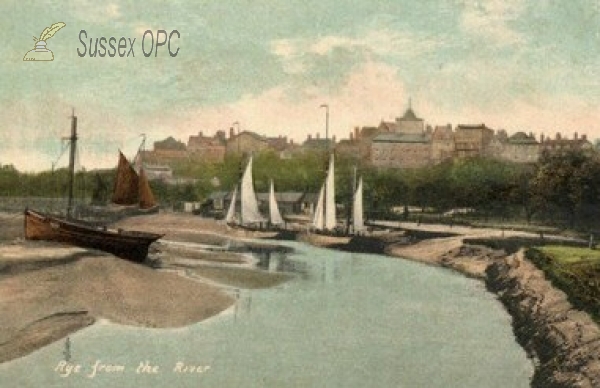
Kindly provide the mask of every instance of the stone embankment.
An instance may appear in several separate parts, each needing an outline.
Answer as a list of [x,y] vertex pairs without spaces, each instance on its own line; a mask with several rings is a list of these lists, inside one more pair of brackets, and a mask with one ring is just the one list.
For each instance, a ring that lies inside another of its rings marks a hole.
[[502,260],[494,261],[487,269],[487,285],[490,290],[498,294],[499,298],[513,317],[513,327],[518,340],[534,360],[536,369],[532,382],[532,387],[600,387],[600,328],[587,314],[572,307],[565,293],[553,287],[541,271],[530,262],[523,259],[523,250]]
[[573,308],[564,292],[555,288],[539,269],[532,263],[524,259],[523,249],[513,255],[506,256],[500,251],[480,246],[464,245],[449,252],[441,258],[441,264],[465,273],[470,276],[484,279],[489,290],[497,294],[500,300],[513,318],[513,328],[517,339],[534,362],[535,372],[531,383],[532,387],[554,388],[579,387],[585,388],[600,387],[600,328],[586,313]]

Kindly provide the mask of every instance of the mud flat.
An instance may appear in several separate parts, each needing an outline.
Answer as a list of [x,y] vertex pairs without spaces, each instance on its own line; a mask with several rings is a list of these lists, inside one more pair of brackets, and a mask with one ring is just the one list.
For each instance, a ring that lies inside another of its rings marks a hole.
[[[106,255],[90,252],[84,253],[75,248],[66,248],[60,245],[52,246],[45,244],[39,247],[28,246],[22,256],[22,269],[12,258],[7,271],[0,272],[0,308],[3,312],[0,316],[0,362],[20,357],[38,348],[61,338],[102,318],[121,324],[148,327],[176,327],[188,325],[213,316],[233,304],[235,300],[217,287],[196,282],[173,273],[168,273]],[[0,258],[4,247],[0,246]],[[14,246],[8,250],[14,251]]]
[[[236,240],[241,237],[260,237],[259,234],[232,230],[214,221],[186,215],[164,213],[122,220],[114,226],[147,231],[158,231],[179,244],[159,243],[151,247],[152,255],[160,257],[166,264],[165,268],[175,268],[181,271],[164,271],[123,260],[102,252],[74,247],[56,243],[24,241],[22,237],[23,214],[0,213],[1,230],[0,237],[0,352],[0,363],[24,356],[95,322],[100,318],[124,325],[159,328],[187,326],[215,315],[236,303],[229,287],[260,288],[274,286],[290,278],[286,275],[255,270],[248,268],[250,261],[241,253],[227,251],[230,246],[241,252],[263,252],[278,251],[278,246],[266,244],[254,244]],[[179,262],[193,263],[191,270],[176,264]],[[214,249],[196,249],[200,244]],[[187,273],[194,276],[180,276]]]

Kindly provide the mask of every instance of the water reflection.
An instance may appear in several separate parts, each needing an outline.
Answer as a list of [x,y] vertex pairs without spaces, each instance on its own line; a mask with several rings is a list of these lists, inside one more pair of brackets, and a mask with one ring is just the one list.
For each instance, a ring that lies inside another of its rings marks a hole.
[[260,252],[252,254],[258,260],[256,267],[263,270],[271,272],[286,272],[300,274],[305,280],[308,276],[308,266],[306,262],[294,260],[289,258],[287,253],[281,252]]

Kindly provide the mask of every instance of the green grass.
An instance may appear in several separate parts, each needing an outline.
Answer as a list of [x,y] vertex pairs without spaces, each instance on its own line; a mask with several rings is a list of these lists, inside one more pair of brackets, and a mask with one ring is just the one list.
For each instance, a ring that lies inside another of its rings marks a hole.
[[527,257],[540,268],[554,285],[566,293],[570,302],[575,308],[588,312],[596,322],[600,323],[600,250],[593,250],[586,248],[550,245],[545,247],[531,248],[527,250]]
[[600,263],[600,249],[594,250],[587,248],[562,246],[556,245],[549,245],[547,246],[537,248],[554,259],[557,263],[564,264],[568,264],[581,262]]

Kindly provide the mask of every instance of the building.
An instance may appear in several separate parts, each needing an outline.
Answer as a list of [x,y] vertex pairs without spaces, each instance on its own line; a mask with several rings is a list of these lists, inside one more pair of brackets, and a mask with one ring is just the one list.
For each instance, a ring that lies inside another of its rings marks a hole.
[[173,172],[170,166],[164,165],[145,165],[144,170],[149,181],[150,180],[169,180],[173,178]]
[[455,144],[454,133],[451,124],[447,124],[446,126],[436,126],[433,130],[431,137],[431,161],[434,165],[445,160],[453,158],[455,153]]
[[483,124],[475,125],[466,125],[462,124],[457,126],[454,134],[455,148],[455,157],[461,158],[468,157],[485,156],[494,135],[494,131]]
[[397,118],[395,122],[388,122],[382,121],[378,128],[378,133],[371,139],[371,145],[370,160],[373,166],[387,168],[416,168],[426,166],[431,163],[431,138],[425,130],[423,119],[417,117],[409,103],[409,107],[401,118]]
[[154,147],[152,151],[143,151],[142,157],[145,163],[156,164],[165,164],[174,161],[188,158],[187,148],[185,144],[169,136],[169,137],[161,141],[154,142]]
[[[301,192],[276,192],[275,196],[280,212],[283,216],[295,214],[301,214],[303,209],[303,201],[306,193]],[[269,214],[269,193],[257,193],[256,195],[260,210],[265,215]]]
[[209,161],[207,162],[219,163],[224,161],[226,150],[226,139],[224,131],[218,131],[215,135],[211,137],[203,135],[203,132],[199,132],[197,136],[191,135],[188,141],[187,148],[190,158],[196,160]]
[[333,149],[335,146],[336,139],[334,135],[331,139],[321,138],[318,132],[315,137],[309,134],[306,139],[301,146],[303,151],[325,151]]
[[387,168],[415,168],[427,166],[431,163],[431,142],[424,133],[419,134],[407,133],[381,133],[373,139],[372,144],[371,162],[373,166]]
[[387,122],[382,120],[378,128],[380,132],[405,133],[403,134],[415,134],[419,135],[425,132],[424,120],[416,116],[412,108],[410,100],[409,101],[409,106],[402,117],[396,118],[394,122]]
[[541,147],[540,149],[540,144],[532,133],[528,134],[524,132],[518,132],[503,141],[501,151],[498,156],[501,159],[517,163],[535,163],[539,158]]
[[244,131],[238,134],[234,134],[232,127],[230,130],[230,136],[226,143],[226,153],[235,153],[250,154],[259,152],[271,148],[267,138],[251,131]]
[[542,152],[558,153],[570,151],[590,151],[594,148],[591,142],[588,141],[585,134],[579,137],[577,131],[574,135],[572,140],[562,136],[560,132],[556,134],[554,139],[547,137],[541,136],[541,142],[540,147]]

